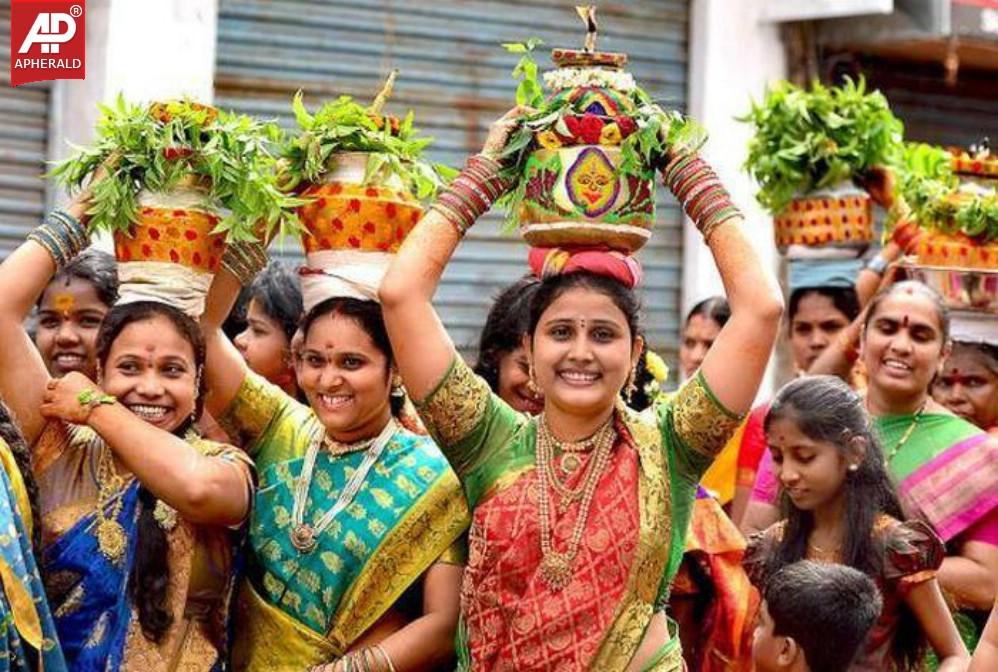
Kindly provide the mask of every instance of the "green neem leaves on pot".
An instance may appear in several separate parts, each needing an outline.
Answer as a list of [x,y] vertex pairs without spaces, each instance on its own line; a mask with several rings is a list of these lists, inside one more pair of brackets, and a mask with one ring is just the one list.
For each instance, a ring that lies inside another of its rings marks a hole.
[[942,148],[919,143],[906,143],[893,157],[892,165],[897,177],[895,192],[897,205],[890,214],[889,225],[900,219],[912,220],[922,227],[949,235],[961,233],[984,244],[998,240],[998,194],[961,190],[959,180],[953,172],[951,154]]
[[369,154],[365,180],[372,181],[392,175],[397,176],[411,193],[421,200],[432,198],[440,186],[455,175],[455,171],[443,165],[427,161],[422,154],[433,138],[420,137],[414,126],[411,110],[402,120],[373,112],[346,95],[326,103],[313,113],[306,110],[300,90],[292,100],[292,108],[300,131],[285,142],[281,153],[285,163],[281,187],[289,191],[304,183],[317,183],[329,168],[331,157],[339,152],[363,152]]
[[761,102],[752,102],[750,111],[738,120],[753,124],[755,133],[750,142],[746,168],[759,184],[758,201],[772,213],[778,213],[796,196],[849,179],[876,165],[886,163],[899,146],[902,138],[903,124],[891,112],[885,97],[879,91],[867,92],[864,79],[854,81],[848,78],[841,87],[828,87],[816,82],[807,90],[784,81],[770,88]]
[[165,192],[192,181],[205,192],[206,206],[219,210],[222,217],[216,231],[225,234],[227,241],[257,239],[261,229],[296,230],[298,224],[294,209],[301,202],[277,189],[277,162],[272,150],[280,133],[275,125],[185,100],[142,106],[127,103],[120,94],[113,104],[100,106],[95,142],[87,147],[76,147],[72,156],[54,166],[50,174],[71,190],[82,189],[102,165],[109,174],[91,186],[93,195],[88,213],[90,229],[101,231],[127,231],[138,219],[138,196],[141,191]]

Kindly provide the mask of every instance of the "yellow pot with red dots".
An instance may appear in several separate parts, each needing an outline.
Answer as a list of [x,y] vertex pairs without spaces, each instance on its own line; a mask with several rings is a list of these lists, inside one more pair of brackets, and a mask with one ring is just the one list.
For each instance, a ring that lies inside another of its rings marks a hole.
[[783,252],[793,257],[795,248],[826,248],[830,250],[855,250],[856,256],[871,243],[874,235],[873,227],[872,202],[868,194],[848,182],[825,191],[814,192],[793,200],[774,220],[774,232],[776,245]]
[[423,212],[422,206],[403,186],[398,179],[389,178],[379,182],[364,183],[369,154],[355,152],[336,154],[322,183],[309,186],[300,194],[311,201],[299,209],[299,215],[306,233],[301,237],[306,254],[324,251],[344,251],[394,253],[421,217]]
[[166,192],[140,192],[139,197],[138,222],[127,231],[114,233],[115,256],[119,262],[158,262],[178,264],[196,271],[214,274],[218,269],[225,247],[224,236],[212,233],[220,221],[218,211],[208,203],[206,189],[187,184]]

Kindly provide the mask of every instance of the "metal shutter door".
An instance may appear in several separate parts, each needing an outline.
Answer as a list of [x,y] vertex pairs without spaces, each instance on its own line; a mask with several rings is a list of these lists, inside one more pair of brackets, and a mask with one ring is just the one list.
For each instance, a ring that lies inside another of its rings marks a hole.
[[[4,66],[0,80],[0,257],[6,256],[23,241],[26,234],[39,223],[44,213],[46,185],[43,175],[46,170],[50,83],[46,82],[28,84],[14,88],[10,87],[9,69]],[[8,0],[0,0],[0,52],[10,53],[10,4]]]
[[852,62],[848,61],[841,67],[843,71],[855,75],[861,73],[866,76],[870,88],[879,88],[887,98],[895,114],[905,123],[905,139],[939,145],[965,147],[988,136],[994,149],[998,137],[998,73],[961,67],[953,85],[947,84],[942,66],[937,63],[924,63],[859,55]]
[[[580,47],[585,33],[570,4],[548,0],[524,2],[424,2],[281,0],[220,0],[214,102],[221,107],[270,118],[290,127],[289,100],[295,90],[302,88],[310,105],[343,93],[370,100],[391,66],[402,70],[390,108],[397,113],[413,108],[419,128],[436,139],[430,156],[456,167],[481,146],[488,124],[513,104],[515,83],[508,75],[515,61],[498,43],[538,36],[546,41],[536,58],[545,70],[551,64],[546,53],[554,46]],[[601,9],[601,49],[627,52],[631,59],[630,70],[647,91],[667,107],[686,109],[688,7],[685,1],[643,1],[617,4]],[[473,351],[490,302],[498,290],[526,272],[526,247],[518,236],[500,233],[500,216],[493,214],[478,222],[449,265],[435,301],[449,333],[466,355]],[[681,241],[678,205],[660,188],[658,224],[652,241],[641,254],[646,270],[644,324],[654,348],[674,354],[678,325]]]

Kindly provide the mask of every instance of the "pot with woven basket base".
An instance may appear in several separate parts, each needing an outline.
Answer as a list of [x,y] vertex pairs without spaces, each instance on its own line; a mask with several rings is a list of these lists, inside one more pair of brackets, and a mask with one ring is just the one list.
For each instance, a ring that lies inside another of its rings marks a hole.
[[392,72],[372,105],[364,107],[346,95],[326,103],[313,113],[307,111],[299,94],[292,103],[300,131],[284,146],[285,176],[305,203],[298,209],[307,266],[299,270],[306,312],[326,298],[340,296],[376,301],[378,286],[394,254],[423,215],[423,201],[432,197],[441,182],[440,167],[423,160],[422,153],[429,141],[418,136],[411,114],[403,120],[380,113],[392,90],[397,72]]
[[191,314],[198,314],[212,277],[218,269],[228,240],[256,240],[259,229],[294,224],[291,212],[296,201],[276,188],[276,160],[269,151],[266,139],[277,131],[274,127],[188,100],[132,105],[120,98],[114,106],[103,107],[95,144],[59,164],[54,171],[61,181],[71,187],[81,187],[100,173],[101,184],[94,186],[88,217],[89,229],[112,233],[124,302],[141,299],[144,291]]

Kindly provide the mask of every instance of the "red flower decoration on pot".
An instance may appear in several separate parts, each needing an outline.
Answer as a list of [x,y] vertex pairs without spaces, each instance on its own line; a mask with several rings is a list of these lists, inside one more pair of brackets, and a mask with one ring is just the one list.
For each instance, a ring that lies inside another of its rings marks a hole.
[[603,120],[596,116],[587,114],[582,117],[580,131],[580,137],[585,144],[599,144],[601,132],[604,126]]
[[577,116],[566,116],[564,119],[566,127],[567,127],[571,135],[571,139],[577,139],[581,137],[582,129],[582,118]]
[[637,130],[637,124],[631,117],[623,116],[617,116],[615,120],[623,138],[626,138]]

